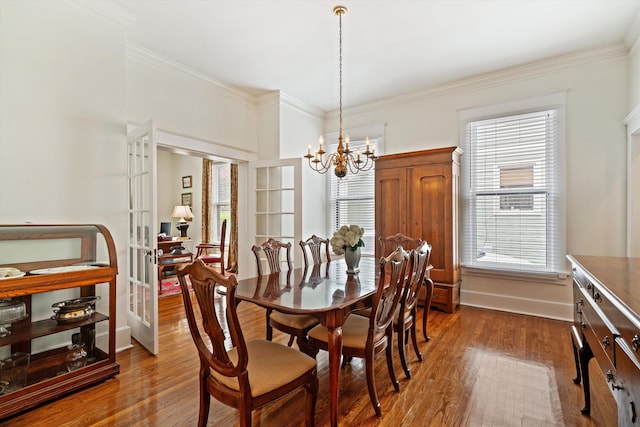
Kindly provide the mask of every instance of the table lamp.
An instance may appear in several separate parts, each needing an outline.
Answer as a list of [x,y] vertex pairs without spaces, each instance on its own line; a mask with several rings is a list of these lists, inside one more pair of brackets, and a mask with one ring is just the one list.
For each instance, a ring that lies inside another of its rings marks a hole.
[[176,228],[181,231],[180,239],[184,240],[188,239],[187,230],[189,225],[187,221],[191,221],[194,217],[192,212],[189,206],[185,205],[186,206],[175,206],[171,218],[179,218]]

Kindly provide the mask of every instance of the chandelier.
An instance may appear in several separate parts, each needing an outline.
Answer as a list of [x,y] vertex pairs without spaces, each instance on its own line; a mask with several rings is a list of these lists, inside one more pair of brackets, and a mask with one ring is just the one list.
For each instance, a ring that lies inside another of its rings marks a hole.
[[319,149],[312,154],[310,144],[308,148],[308,153],[303,157],[308,159],[309,166],[314,170],[322,174],[334,167],[334,173],[338,178],[342,178],[346,176],[348,171],[355,174],[361,171],[366,171],[372,168],[377,157],[375,155],[375,146],[369,144],[369,140],[367,138],[364,152],[362,154],[358,148],[355,153],[349,149],[349,137],[343,138],[342,101],[342,16],[347,12],[347,8],[343,6],[334,6],[333,13],[339,17],[339,124],[338,145],[336,153],[327,154],[323,149],[323,138],[320,136]]

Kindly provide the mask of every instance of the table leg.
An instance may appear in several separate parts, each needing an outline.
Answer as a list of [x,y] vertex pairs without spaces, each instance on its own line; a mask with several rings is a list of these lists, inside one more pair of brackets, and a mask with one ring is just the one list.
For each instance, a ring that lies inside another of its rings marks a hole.
[[425,279],[425,288],[426,288],[424,305],[423,318],[423,334],[426,341],[430,340],[427,329],[427,321],[431,303],[433,293],[434,285],[432,279]]
[[330,387],[330,414],[331,426],[338,426],[338,408],[339,390],[340,368],[340,364],[342,349],[342,331],[341,326],[334,327],[332,326],[328,326],[328,340]]

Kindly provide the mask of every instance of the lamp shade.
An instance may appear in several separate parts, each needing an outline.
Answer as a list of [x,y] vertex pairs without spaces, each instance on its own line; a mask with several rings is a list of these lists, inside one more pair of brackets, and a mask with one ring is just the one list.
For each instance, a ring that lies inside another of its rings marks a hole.
[[175,206],[173,212],[171,216],[173,218],[179,218],[179,222],[184,222],[189,221],[194,218],[193,214],[189,206]]

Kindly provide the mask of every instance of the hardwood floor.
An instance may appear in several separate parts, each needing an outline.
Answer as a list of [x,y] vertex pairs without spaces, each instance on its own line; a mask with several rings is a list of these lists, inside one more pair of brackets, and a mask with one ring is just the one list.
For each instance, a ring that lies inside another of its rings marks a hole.
[[[569,324],[564,322],[462,306],[453,315],[432,310],[429,320],[431,341],[425,342],[419,325],[419,339],[424,361],[418,362],[411,348],[407,349],[413,378],[409,380],[404,377],[396,350],[394,354],[396,370],[401,389],[400,394],[394,391],[389,379],[384,357],[377,357],[376,380],[383,416],[376,418],[368,397],[363,361],[356,359],[342,369],[339,417],[342,426],[617,426],[616,404],[595,361],[591,365],[592,411],[590,418],[580,414],[583,403],[582,388],[572,382],[575,371],[570,343]],[[119,353],[117,357],[122,373],[115,378],[2,421],[2,425],[23,426],[191,426],[196,424],[198,411],[197,356],[188,328],[180,295],[160,298],[160,355],[151,356],[135,342],[133,349]],[[254,412],[253,426],[303,426],[303,394],[297,393],[287,399]],[[318,357],[319,396],[316,408],[316,426],[327,426],[329,421],[327,353],[321,351]],[[243,302],[238,309],[246,340],[265,336],[264,310]],[[237,412],[212,399],[209,426],[238,425]],[[274,341],[286,343],[287,337],[275,331]]]

